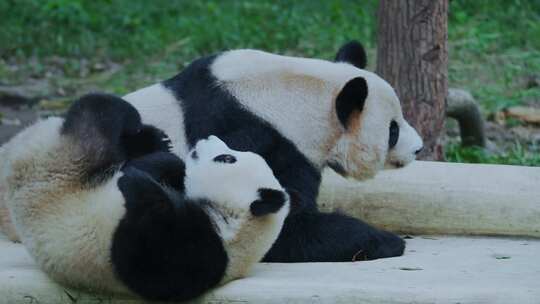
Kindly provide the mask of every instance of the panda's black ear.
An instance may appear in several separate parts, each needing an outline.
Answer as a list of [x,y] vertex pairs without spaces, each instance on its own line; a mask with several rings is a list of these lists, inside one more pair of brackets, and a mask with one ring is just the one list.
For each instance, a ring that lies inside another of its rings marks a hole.
[[287,199],[285,193],[282,191],[276,190],[274,189],[262,188],[258,190],[259,199],[251,203],[250,208],[251,213],[255,216],[262,216],[278,212],[284,205]]
[[366,99],[368,95],[368,86],[365,78],[361,77],[357,77],[348,81],[340,92],[336,98],[336,110],[337,116],[342,125],[347,129],[350,117],[352,113],[356,111],[361,112],[363,109]]
[[367,65],[367,56],[364,48],[361,43],[353,40],[343,45],[338,51],[335,58],[335,62],[346,62],[351,64],[361,69],[365,69]]

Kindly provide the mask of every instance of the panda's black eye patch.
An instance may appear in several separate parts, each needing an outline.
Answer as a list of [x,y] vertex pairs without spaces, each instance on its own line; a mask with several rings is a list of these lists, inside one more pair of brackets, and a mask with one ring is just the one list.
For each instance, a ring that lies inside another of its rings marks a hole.
[[389,148],[392,148],[397,144],[399,136],[399,127],[396,121],[394,120],[392,120],[390,124],[389,131]]
[[236,162],[236,158],[232,155],[226,154],[216,156],[213,160],[214,162],[218,162],[231,164]]

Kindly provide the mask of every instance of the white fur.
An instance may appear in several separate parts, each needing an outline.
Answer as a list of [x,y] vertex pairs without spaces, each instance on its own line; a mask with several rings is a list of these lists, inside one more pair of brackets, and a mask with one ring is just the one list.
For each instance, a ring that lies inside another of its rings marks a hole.
[[165,131],[171,140],[173,147],[172,152],[182,158],[188,151],[184,128],[183,114],[179,106],[176,98],[171,91],[160,84],[156,84],[130,93],[122,98],[131,103],[139,111],[143,123],[154,126]]
[[[277,213],[273,213],[266,216],[256,217],[249,212],[251,203],[258,199],[258,190],[264,188],[282,191],[286,194],[263,158],[254,153],[231,150],[225,143],[215,136],[211,136],[207,139],[199,141],[186,159],[186,174],[185,185],[187,198],[207,199],[214,203],[216,210],[210,208],[209,212],[223,239],[227,253],[229,257],[229,262],[223,282],[245,276],[252,266],[262,258],[277,238],[289,209],[288,201]],[[221,163],[213,161],[215,157],[224,154],[233,155],[236,159],[235,163]],[[191,153],[197,153],[196,159],[191,157]]]
[[9,199],[10,192],[8,186],[8,178],[14,175],[14,163],[16,159],[22,159],[31,157],[36,154],[45,151],[50,150],[52,145],[57,144],[57,135],[63,121],[61,118],[50,118],[39,122],[23,130],[0,148],[0,210],[2,229],[5,234],[13,241],[21,241],[15,228],[7,206]]

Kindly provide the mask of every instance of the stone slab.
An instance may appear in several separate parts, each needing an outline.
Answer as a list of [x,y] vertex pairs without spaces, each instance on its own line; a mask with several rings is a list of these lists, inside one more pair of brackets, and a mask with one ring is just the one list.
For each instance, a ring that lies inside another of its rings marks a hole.
[[325,171],[318,204],[325,210],[340,209],[377,226],[401,233],[523,236],[540,237],[540,167],[529,167],[448,163],[417,161],[402,169],[381,172],[374,179],[363,182],[346,180],[329,170]]

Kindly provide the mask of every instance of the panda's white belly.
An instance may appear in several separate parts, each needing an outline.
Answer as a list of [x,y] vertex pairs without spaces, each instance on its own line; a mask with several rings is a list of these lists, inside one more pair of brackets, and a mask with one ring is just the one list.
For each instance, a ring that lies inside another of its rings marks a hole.
[[173,152],[182,159],[188,152],[187,143],[185,135],[183,113],[179,105],[179,102],[170,90],[158,83],[141,89],[122,97],[127,101],[133,105],[140,113],[143,123],[153,125],[162,130],[170,137],[173,147]]

